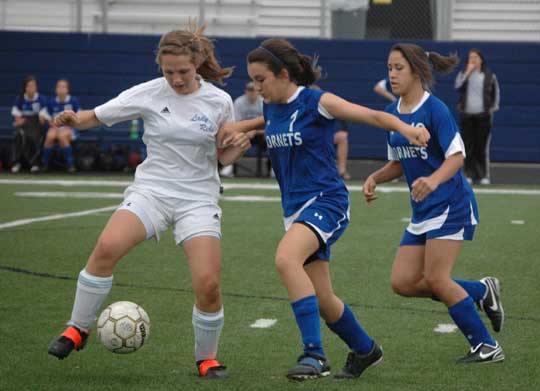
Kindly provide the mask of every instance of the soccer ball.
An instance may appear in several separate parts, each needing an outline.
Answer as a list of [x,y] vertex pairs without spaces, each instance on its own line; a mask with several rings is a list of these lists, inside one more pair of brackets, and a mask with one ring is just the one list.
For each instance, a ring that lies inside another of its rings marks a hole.
[[124,354],[131,353],[141,348],[148,338],[150,330],[150,320],[145,310],[140,306],[132,302],[126,301],[119,301],[108,306],[100,315],[97,321],[97,335],[99,340],[104,344],[106,348],[115,353]]

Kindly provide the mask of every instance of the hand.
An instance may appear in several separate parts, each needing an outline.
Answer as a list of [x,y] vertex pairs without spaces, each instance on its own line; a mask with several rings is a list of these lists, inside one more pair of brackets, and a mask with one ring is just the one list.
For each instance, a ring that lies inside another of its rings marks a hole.
[[471,74],[475,69],[476,68],[474,64],[470,62],[468,62],[466,66],[465,73],[467,76]]
[[228,147],[235,147],[239,148],[243,151],[245,151],[251,147],[251,143],[249,138],[247,134],[242,132],[235,132],[228,136],[227,148]]
[[368,177],[363,185],[362,189],[366,202],[369,204],[373,201],[377,199],[378,197],[375,193],[376,183],[374,179],[370,176],[371,177]]
[[413,183],[411,187],[411,195],[412,199],[416,202],[420,202],[424,200],[427,196],[437,189],[439,184],[435,180],[430,177],[418,177]]
[[14,120],[14,126],[19,127],[25,124],[26,120],[23,116],[16,116]]
[[429,139],[430,141],[431,136],[429,132],[426,128],[422,127],[415,127],[408,124],[405,130],[402,134],[411,144],[422,147],[426,147],[428,144]]
[[77,128],[80,122],[76,112],[70,110],[65,110],[54,117],[53,122],[54,126],[60,127],[64,125],[74,128]]
[[232,141],[231,141],[235,134],[238,133],[239,127],[238,123],[231,122],[233,123],[224,123],[218,132],[216,141],[217,141],[218,148],[225,148],[230,145]]

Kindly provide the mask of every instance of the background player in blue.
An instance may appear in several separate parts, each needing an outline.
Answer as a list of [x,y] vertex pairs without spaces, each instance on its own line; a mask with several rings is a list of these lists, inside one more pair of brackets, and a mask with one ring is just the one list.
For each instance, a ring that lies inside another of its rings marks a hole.
[[264,101],[264,117],[230,124],[230,130],[247,131],[264,126],[269,155],[280,187],[286,232],[279,244],[275,256],[276,268],[288,292],[288,296],[302,337],[304,351],[293,368],[288,371],[287,377],[294,380],[311,379],[329,375],[330,367],[323,349],[320,330],[320,315],[326,322],[327,326],[351,348],[344,368],[336,378],[356,378],[368,367],[382,360],[382,350],[359,324],[349,307],[334,294],[329,271],[330,247],[343,233],[349,222],[349,199],[347,190],[337,171],[333,144],[334,118],[373,125],[399,131],[420,145],[427,145],[428,131],[413,127],[384,112],[376,111],[351,103],[325,91],[304,88],[314,83],[321,71],[313,68],[311,58],[300,53],[287,41],[282,39],[268,39],[248,55],[248,72]]
[[15,100],[11,113],[14,118],[15,134],[14,140],[12,165],[11,172],[18,173],[21,169],[22,163],[26,161],[31,166],[30,171],[35,172],[39,171],[39,165],[38,161],[40,152],[40,146],[42,138],[42,130],[47,118],[46,107],[47,102],[45,97],[38,92],[38,86],[36,78],[30,75],[25,78],[21,92]]
[[459,359],[458,363],[491,362],[502,361],[505,355],[498,343],[491,337],[474,306],[475,301],[486,312],[495,331],[500,331],[503,325],[504,314],[500,299],[500,288],[498,278],[487,277],[479,281],[455,280],[451,279],[451,271],[461,249],[463,240],[472,240],[476,225],[479,221],[477,207],[473,192],[460,170],[464,160],[465,150],[456,122],[446,105],[429,92],[433,81],[430,65],[438,72],[450,72],[459,61],[456,56],[446,57],[434,52],[427,53],[415,44],[397,44],[391,49],[388,60],[389,75],[393,92],[401,98],[387,107],[387,111],[411,125],[428,128],[432,136],[427,147],[420,148],[413,146],[399,134],[390,133],[388,137],[388,153],[390,162],[369,176],[364,185],[364,194],[368,204],[377,198],[374,192],[376,185],[405,175],[411,193],[412,219],[402,238],[393,267],[391,279],[392,288],[398,294],[411,297],[431,297],[444,303],[451,317],[470,343],[471,349],[467,355]]
[[56,96],[49,101],[47,107],[47,112],[49,116],[50,124],[44,143],[42,162],[44,171],[48,169],[49,161],[53,150],[54,144],[57,140],[66,161],[68,172],[74,172],[75,170],[73,155],[71,144],[75,136],[75,130],[67,126],[56,127],[52,121],[54,117],[65,110],[71,110],[78,113],[80,106],[78,99],[70,94],[70,85],[67,79],[61,79],[57,81],[55,91]]

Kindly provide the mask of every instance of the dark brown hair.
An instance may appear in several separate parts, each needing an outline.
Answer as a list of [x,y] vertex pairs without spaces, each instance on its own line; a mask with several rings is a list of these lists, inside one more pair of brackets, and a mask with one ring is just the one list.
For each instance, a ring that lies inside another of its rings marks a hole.
[[[425,89],[430,90],[434,83],[434,78],[432,73],[432,69],[442,74],[446,74],[451,72],[459,62],[459,57],[454,52],[448,56],[444,56],[434,51],[427,52],[418,45],[407,43],[398,43],[393,46],[390,52],[399,50],[409,64],[413,74],[419,75],[422,85]],[[432,67],[429,66],[431,62]]]
[[204,79],[223,84],[223,79],[232,75],[233,67],[222,68],[215,57],[213,41],[203,35],[206,25],[197,26],[195,22],[190,22],[187,30],[177,30],[166,33],[161,38],[157,49],[156,58],[156,63],[161,66],[161,56],[166,54],[179,55],[189,55],[192,63],[196,66],[198,72]]
[[477,54],[480,58],[482,62],[481,67],[481,71],[484,73],[487,67],[483,53],[478,49],[476,48],[472,48],[469,50],[469,54],[472,53],[473,53]]
[[259,47],[253,50],[248,54],[247,59],[248,63],[258,62],[266,64],[273,74],[277,76],[284,67],[288,71],[290,79],[298,85],[309,86],[321,77],[321,69],[316,64],[317,58],[313,59],[309,56],[301,53],[288,41],[284,39],[271,38],[263,41]]
[[23,99],[26,92],[26,88],[27,84],[33,81],[36,83],[36,87],[37,85],[37,80],[35,76],[31,75],[27,75],[24,79],[23,81],[22,88],[20,95],[20,98]]

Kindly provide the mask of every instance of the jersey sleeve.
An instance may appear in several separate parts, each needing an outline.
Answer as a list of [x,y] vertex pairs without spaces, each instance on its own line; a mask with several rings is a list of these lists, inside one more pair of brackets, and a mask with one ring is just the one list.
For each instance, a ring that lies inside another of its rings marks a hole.
[[218,128],[222,128],[221,127],[224,123],[231,122],[235,122],[235,108],[231,97],[227,95],[227,98],[223,108],[222,111],[221,115],[219,119]]
[[390,161],[399,161],[399,157],[397,155],[395,151],[390,145],[390,132],[387,132],[386,139],[387,137],[387,159]]
[[19,98],[21,97],[17,97],[14,102],[13,107],[12,105],[11,115],[15,117],[19,117],[22,116],[22,100]]
[[80,103],[77,97],[72,97],[72,109],[75,113],[76,112],[80,111],[81,107],[80,108]]
[[445,158],[460,152],[465,156],[465,148],[457,125],[453,116],[447,107],[444,104],[440,103],[435,106],[433,113],[433,121],[434,129],[430,129],[431,131],[436,133],[438,138],[439,144],[445,155]]
[[44,96],[40,95],[39,98],[40,108],[39,112],[39,116],[44,118],[47,120],[51,120],[51,116],[49,113],[48,109],[49,101]]
[[140,84],[123,92],[115,98],[114,98],[103,104],[95,107],[94,111],[99,121],[110,127],[115,124],[121,122],[136,119],[141,117],[145,99],[144,88]]

